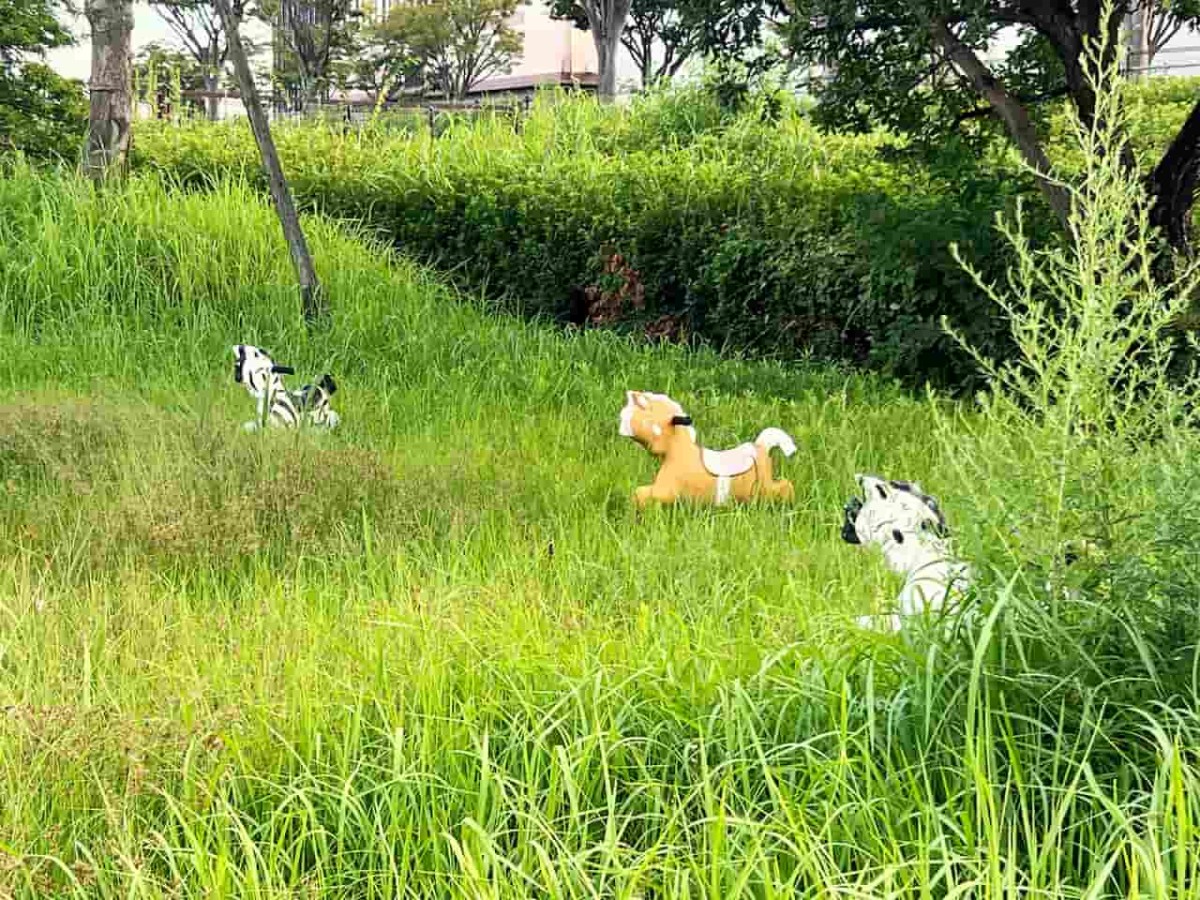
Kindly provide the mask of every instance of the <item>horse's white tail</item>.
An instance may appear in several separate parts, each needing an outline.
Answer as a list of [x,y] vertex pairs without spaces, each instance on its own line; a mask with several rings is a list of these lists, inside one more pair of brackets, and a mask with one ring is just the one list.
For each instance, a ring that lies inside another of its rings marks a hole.
[[790,457],[796,452],[797,448],[792,438],[785,432],[778,428],[770,427],[763,430],[755,440],[756,445],[764,447],[768,450],[779,448],[786,457]]

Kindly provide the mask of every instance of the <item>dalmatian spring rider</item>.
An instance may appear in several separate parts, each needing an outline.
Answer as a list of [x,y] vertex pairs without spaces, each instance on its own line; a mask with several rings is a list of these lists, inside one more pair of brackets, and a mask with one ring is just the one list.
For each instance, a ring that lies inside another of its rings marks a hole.
[[244,385],[256,402],[256,419],[245,423],[243,427],[250,432],[267,426],[290,428],[301,426],[333,428],[339,424],[340,418],[330,405],[330,398],[338,389],[331,376],[325,373],[317,384],[307,384],[295,391],[286,390],[281,375],[295,373],[291,367],[276,364],[267,352],[253,345],[239,344],[232,347],[235,358],[233,380]]
[[620,415],[619,434],[639,443],[663,462],[652,485],[638,487],[633,498],[640,508],[652,501],[669,504],[683,498],[720,505],[732,500],[747,501],[757,497],[790,500],[795,495],[790,481],[774,479],[770,450],[779,448],[785,456],[792,456],[797,449],[791,437],[778,428],[766,428],[755,440],[724,451],[715,451],[699,446],[691,419],[677,402],[663,394],[627,390],[627,402]]
[[[863,497],[853,497],[845,504],[842,537],[847,543],[879,546],[889,567],[906,578],[897,600],[895,612],[882,618],[892,631],[899,630],[904,617],[942,609],[951,594],[961,595],[970,585],[970,572],[967,566],[953,559],[944,517],[935,499],[923,493],[916,483],[886,480],[870,475],[855,475]],[[877,616],[859,618],[859,624],[869,628],[875,624]]]

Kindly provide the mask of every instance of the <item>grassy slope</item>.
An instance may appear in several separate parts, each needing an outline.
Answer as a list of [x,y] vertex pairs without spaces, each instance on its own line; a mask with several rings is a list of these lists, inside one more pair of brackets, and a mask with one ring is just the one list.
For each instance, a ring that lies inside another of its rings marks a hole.
[[[411,269],[315,220],[309,228],[336,315],[330,334],[309,342],[298,328],[286,257],[269,210],[248,193],[229,187],[202,196],[174,197],[147,179],[97,200],[86,187],[23,174],[0,181],[0,822],[0,892],[42,896],[54,885],[111,896],[683,896],[942,897],[950,885],[1067,898],[1108,884],[1110,858],[1143,860],[1147,879],[1195,869],[1196,772],[1169,758],[1150,801],[1160,819],[1084,780],[1087,749],[1032,739],[1001,710],[977,717],[957,686],[897,691],[906,651],[858,632],[847,621],[897,588],[878,561],[838,542],[839,509],[857,469],[918,478],[945,496],[926,406],[858,377],[635,347],[607,334],[568,334],[490,315]],[[627,494],[652,474],[651,460],[615,432],[623,389],[634,386],[670,391],[686,404],[709,444],[729,444],[773,423],[792,431],[802,451],[781,466],[798,487],[792,509],[680,510],[634,518]],[[252,402],[231,380],[229,344],[258,342],[303,373],[335,372],[345,427],[334,435],[242,434]]]
[[[163,797],[197,790],[178,768],[270,770],[341,752],[315,743],[366,714],[415,754],[396,765],[423,769],[435,745],[440,766],[473,770],[489,731],[552,726],[557,702],[572,723],[555,753],[581,754],[624,720],[671,721],[686,731],[736,679],[753,676],[770,659],[835,658],[848,649],[847,617],[895,590],[879,564],[838,543],[839,508],[858,468],[927,477],[935,469],[920,428],[921,406],[857,379],[627,345],[607,334],[569,335],[486,314],[418,274],[315,222],[314,245],[337,319],[329,334],[309,343],[295,325],[286,259],[268,209],[239,190],[175,199],[147,180],[112,198],[113,213],[85,189],[27,177],[1,182],[0,310],[6,325],[0,341],[0,531],[5,549],[0,570],[5,626],[0,703],[13,709],[3,735],[1,831],[10,850],[73,857],[76,839],[95,850],[127,830],[135,844],[143,832],[126,815],[162,816]],[[671,391],[695,414],[705,441],[720,447],[774,423],[791,431],[803,449],[782,469],[799,487],[796,507],[632,516],[627,493],[652,475],[651,460],[615,432],[626,386]],[[304,373],[335,372],[346,428],[333,436],[242,435],[252,402],[230,378],[230,343],[259,342]],[[419,851],[452,868],[441,832],[461,830],[454,786],[430,784],[415,829],[437,844]],[[229,750],[226,764],[188,745],[211,731]],[[486,822],[488,802],[482,797],[459,801]]]

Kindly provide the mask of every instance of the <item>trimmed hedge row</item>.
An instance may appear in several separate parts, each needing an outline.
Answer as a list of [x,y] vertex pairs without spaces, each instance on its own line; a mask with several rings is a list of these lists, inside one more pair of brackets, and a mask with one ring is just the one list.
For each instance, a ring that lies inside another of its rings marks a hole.
[[[940,328],[942,315],[993,354],[1006,352],[1004,330],[987,303],[948,254],[953,241],[986,272],[999,274],[1007,258],[993,227],[995,214],[1030,185],[1015,175],[956,177],[890,161],[895,149],[885,138],[822,136],[796,113],[767,124],[750,114],[714,126],[706,114],[691,128],[686,105],[661,98],[625,111],[602,108],[587,100],[540,102],[518,128],[502,116],[450,125],[436,138],[423,129],[401,133],[381,126],[349,134],[321,125],[280,126],[275,136],[294,191],[306,208],[361,222],[405,251],[537,313],[579,322],[602,308],[599,318],[665,335],[690,335],[738,350],[793,358],[809,356],[883,369],[909,383],[966,386],[974,370]],[[230,173],[262,181],[255,146],[244,124],[142,127],[137,136],[135,164],[195,185]],[[626,266],[604,264],[616,253]]]

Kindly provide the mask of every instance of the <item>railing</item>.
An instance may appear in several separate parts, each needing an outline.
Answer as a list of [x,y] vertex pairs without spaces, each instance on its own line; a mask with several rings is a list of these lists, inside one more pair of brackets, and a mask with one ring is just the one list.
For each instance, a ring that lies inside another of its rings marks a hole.
[[[407,99],[379,104],[368,99],[328,100],[295,104],[292,98],[277,95],[264,98],[270,119],[281,122],[314,120],[351,127],[360,127],[372,121],[397,123],[409,127],[423,125],[438,134],[455,119],[489,116],[510,118],[516,122],[523,120],[532,108],[532,95],[500,99],[476,99],[461,101]],[[224,120],[244,115],[239,92],[234,91],[183,91],[181,109],[174,108],[168,95],[161,91],[156,104],[142,99],[138,104],[137,118],[157,118],[166,120],[207,118],[215,99],[215,119]]]

